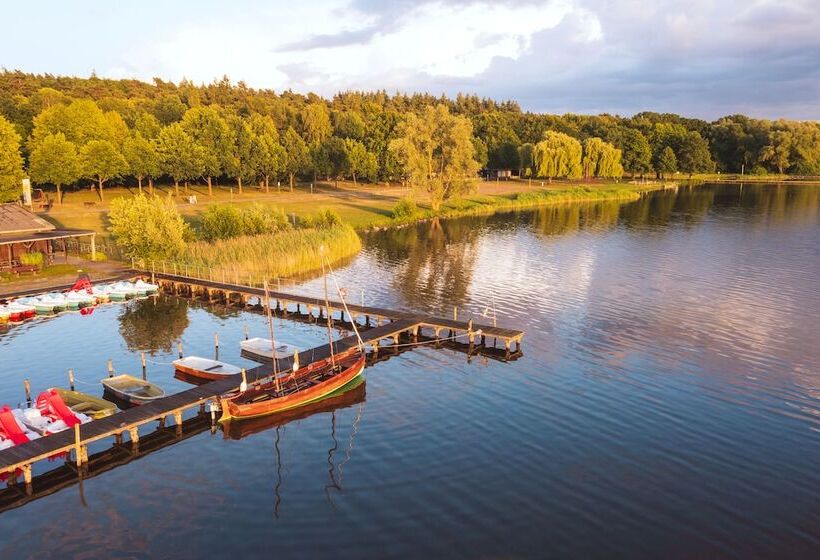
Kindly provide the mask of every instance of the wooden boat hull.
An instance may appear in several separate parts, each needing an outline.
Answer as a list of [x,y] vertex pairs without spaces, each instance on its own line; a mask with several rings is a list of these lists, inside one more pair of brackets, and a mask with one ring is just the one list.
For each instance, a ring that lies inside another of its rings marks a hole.
[[[173,362],[176,372],[186,377],[195,378],[209,381],[223,379],[228,376],[240,373],[241,369],[226,363],[214,360],[200,359],[204,365],[212,364],[212,367],[206,368],[197,367],[191,364],[190,357],[177,360]],[[225,366],[220,368],[225,371],[216,371],[212,370],[217,366]]]
[[238,440],[251,435],[320,413],[333,411],[344,408],[363,402],[366,394],[365,388],[366,384],[364,377],[360,375],[343,387],[330,394],[325,398],[303,406],[276,414],[252,419],[233,419],[222,424],[223,433],[225,438]]
[[96,420],[102,418],[112,415],[117,411],[117,405],[111,402],[85,393],[61,388],[54,388],[66,404],[72,411],[84,414]]
[[270,392],[273,388],[269,385],[251,389],[236,396],[220,399],[220,404],[222,415],[219,421],[224,422],[230,419],[241,419],[254,418],[283,412],[321,400],[339,390],[353,381],[362,374],[365,363],[364,353],[350,358],[349,363],[341,363],[343,370],[337,374],[312,386],[284,396],[253,402],[257,398],[264,398],[266,392]]

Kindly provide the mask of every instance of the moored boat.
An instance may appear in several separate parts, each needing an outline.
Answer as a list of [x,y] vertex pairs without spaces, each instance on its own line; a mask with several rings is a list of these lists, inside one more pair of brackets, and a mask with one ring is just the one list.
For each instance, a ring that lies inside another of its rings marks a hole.
[[74,310],[81,309],[92,306],[96,303],[96,298],[93,296],[83,291],[70,291],[65,295],[69,308]]
[[234,396],[220,398],[220,407],[223,412],[219,422],[225,422],[232,419],[243,419],[259,417],[286,411],[318,401],[342,389],[360,376],[364,368],[365,362],[365,355],[359,351],[329,362],[324,367],[305,369],[289,376],[284,380],[256,386]]
[[6,305],[0,305],[0,324],[5,324],[9,322],[10,313]]
[[97,419],[112,415],[117,411],[117,405],[104,399],[81,392],[62,388],[52,388],[51,390],[56,391],[66,405],[75,413],[85,414],[93,419]]
[[255,337],[240,341],[241,352],[243,356],[256,361],[267,362],[271,360],[274,356],[274,345],[276,346],[275,353],[276,358],[281,359],[291,356],[297,351],[295,347],[287,344],[273,343],[270,338],[263,338]]
[[111,298],[109,292],[103,287],[97,286],[92,287],[92,294],[95,298],[98,304],[110,302]]
[[24,297],[17,300],[20,304],[33,306],[37,314],[48,314],[53,312],[54,305],[48,300],[43,300],[38,297],[33,296],[29,297]]
[[19,322],[32,317],[37,313],[34,306],[22,304],[16,301],[14,301],[6,305],[9,315],[9,320],[13,322]]
[[144,404],[166,396],[166,392],[160,387],[150,382],[125,374],[121,374],[114,376],[102,379],[101,382],[107,391],[116,397],[131,404],[138,405]]
[[29,429],[17,419],[12,410],[8,405],[4,405],[0,410],[0,450],[6,449],[38,438],[41,436]]
[[187,356],[172,362],[176,370],[184,375],[207,380],[214,380],[241,373],[242,368],[216,360],[194,356]]
[[76,413],[67,406],[57,392],[49,389],[38,396],[35,407],[23,409],[16,409],[12,411],[15,417],[29,429],[41,435],[45,436],[60,432],[79,424],[91,422],[91,417],[81,413]]
[[108,285],[107,289],[111,300],[120,302],[134,297],[138,294],[130,282],[118,282],[113,284]]
[[65,295],[61,293],[50,293],[39,296],[38,299],[42,305],[50,306],[53,312],[58,312],[64,311],[69,308],[69,303]]
[[134,284],[134,288],[139,295],[145,295],[157,293],[159,289],[158,285],[146,282],[139,278]]

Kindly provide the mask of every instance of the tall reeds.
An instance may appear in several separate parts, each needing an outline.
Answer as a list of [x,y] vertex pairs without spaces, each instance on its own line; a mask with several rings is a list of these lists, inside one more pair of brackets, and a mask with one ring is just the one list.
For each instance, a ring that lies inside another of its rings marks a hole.
[[336,224],[329,227],[290,230],[262,235],[244,236],[212,242],[201,241],[189,243],[183,253],[181,262],[195,268],[208,270],[217,277],[223,275],[227,278],[239,277],[257,282],[267,278],[301,276],[320,270],[322,252],[332,262],[337,262],[353,256],[361,250],[361,240],[353,228],[343,224]]

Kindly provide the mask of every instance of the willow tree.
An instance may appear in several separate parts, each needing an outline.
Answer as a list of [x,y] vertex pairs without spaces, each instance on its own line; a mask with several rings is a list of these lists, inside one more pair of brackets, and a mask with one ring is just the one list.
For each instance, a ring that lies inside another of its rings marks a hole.
[[582,162],[584,177],[599,177],[618,178],[623,175],[623,168],[621,164],[621,151],[610,144],[597,137],[586,139],[583,146],[583,158]]
[[401,127],[399,137],[391,142],[390,148],[404,164],[409,181],[415,189],[422,190],[429,195],[432,211],[437,212],[444,201],[469,191],[474,184],[479,165],[474,159],[473,132],[471,123],[467,118],[451,114],[445,105],[427,106],[420,115],[410,113]]
[[556,177],[577,178],[582,176],[582,148],[579,141],[566,134],[548,130],[544,135],[544,139],[536,144],[533,149],[533,157],[536,175],[550,179]]
[[768,144],[761,149],[759,160],[766,162],[770,162],[777,169],[779,174],[783,174],[785,170],[789,166],[793,140],[792,134],[787,131],[774,131],[768,134]]
[[32,180],[36,183],[50,183],[56,186],[58,204],[62,204],[62,186],[76,182],[80,177],[80,162],[76,147],[72,142],[68,141],[62,132],[45,136],[30,155],[29,172]]

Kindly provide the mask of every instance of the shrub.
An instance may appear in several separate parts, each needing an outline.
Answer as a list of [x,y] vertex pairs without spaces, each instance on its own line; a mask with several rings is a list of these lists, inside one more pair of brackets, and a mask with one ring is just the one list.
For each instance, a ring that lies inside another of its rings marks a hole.
[[24,253],[20,256],[20,263],[23,265],[31,265],[42,266],[44,261],[43,254],[39,252],[30,252]]
[[168,259],[176,257],[183,251],[188,228],[171,199],[139,194],[133,197],[121,197],[113,200],[109,214],[110,230],[127,257],[147,259]]
[[242,235],[243,231],[243,221],[242,214],[235,206],[227,204],[214,204],[209,206],[203,215],[201,225],[203,238],[209,242],[228,239]]
[[302,225],[307,228],[326,229],[343,225],[341,218],[336,211],[328,208],[320,208],[318,212],[314,215],[306,217],[302,221]]
[[258,235],[282,231],[290,228],[290,224],[285,213],[282,209],[268,207],[258,204],[254,204],[242,210],[241,214],[242,230],[242,235]]
[[[104,252],[96,251],[94,257],[95,255],[95,261],[99,262],[103,262],[107,261],[107,256]],[[81,254],[81,258],[88,260],[91,260],[91,252]]]
[[418,214],[419,210],[415,201],[411,198],[406,197],[399,200],[393,208],[392,213],[393,218],[399,220],[408,220],[413,218]]

